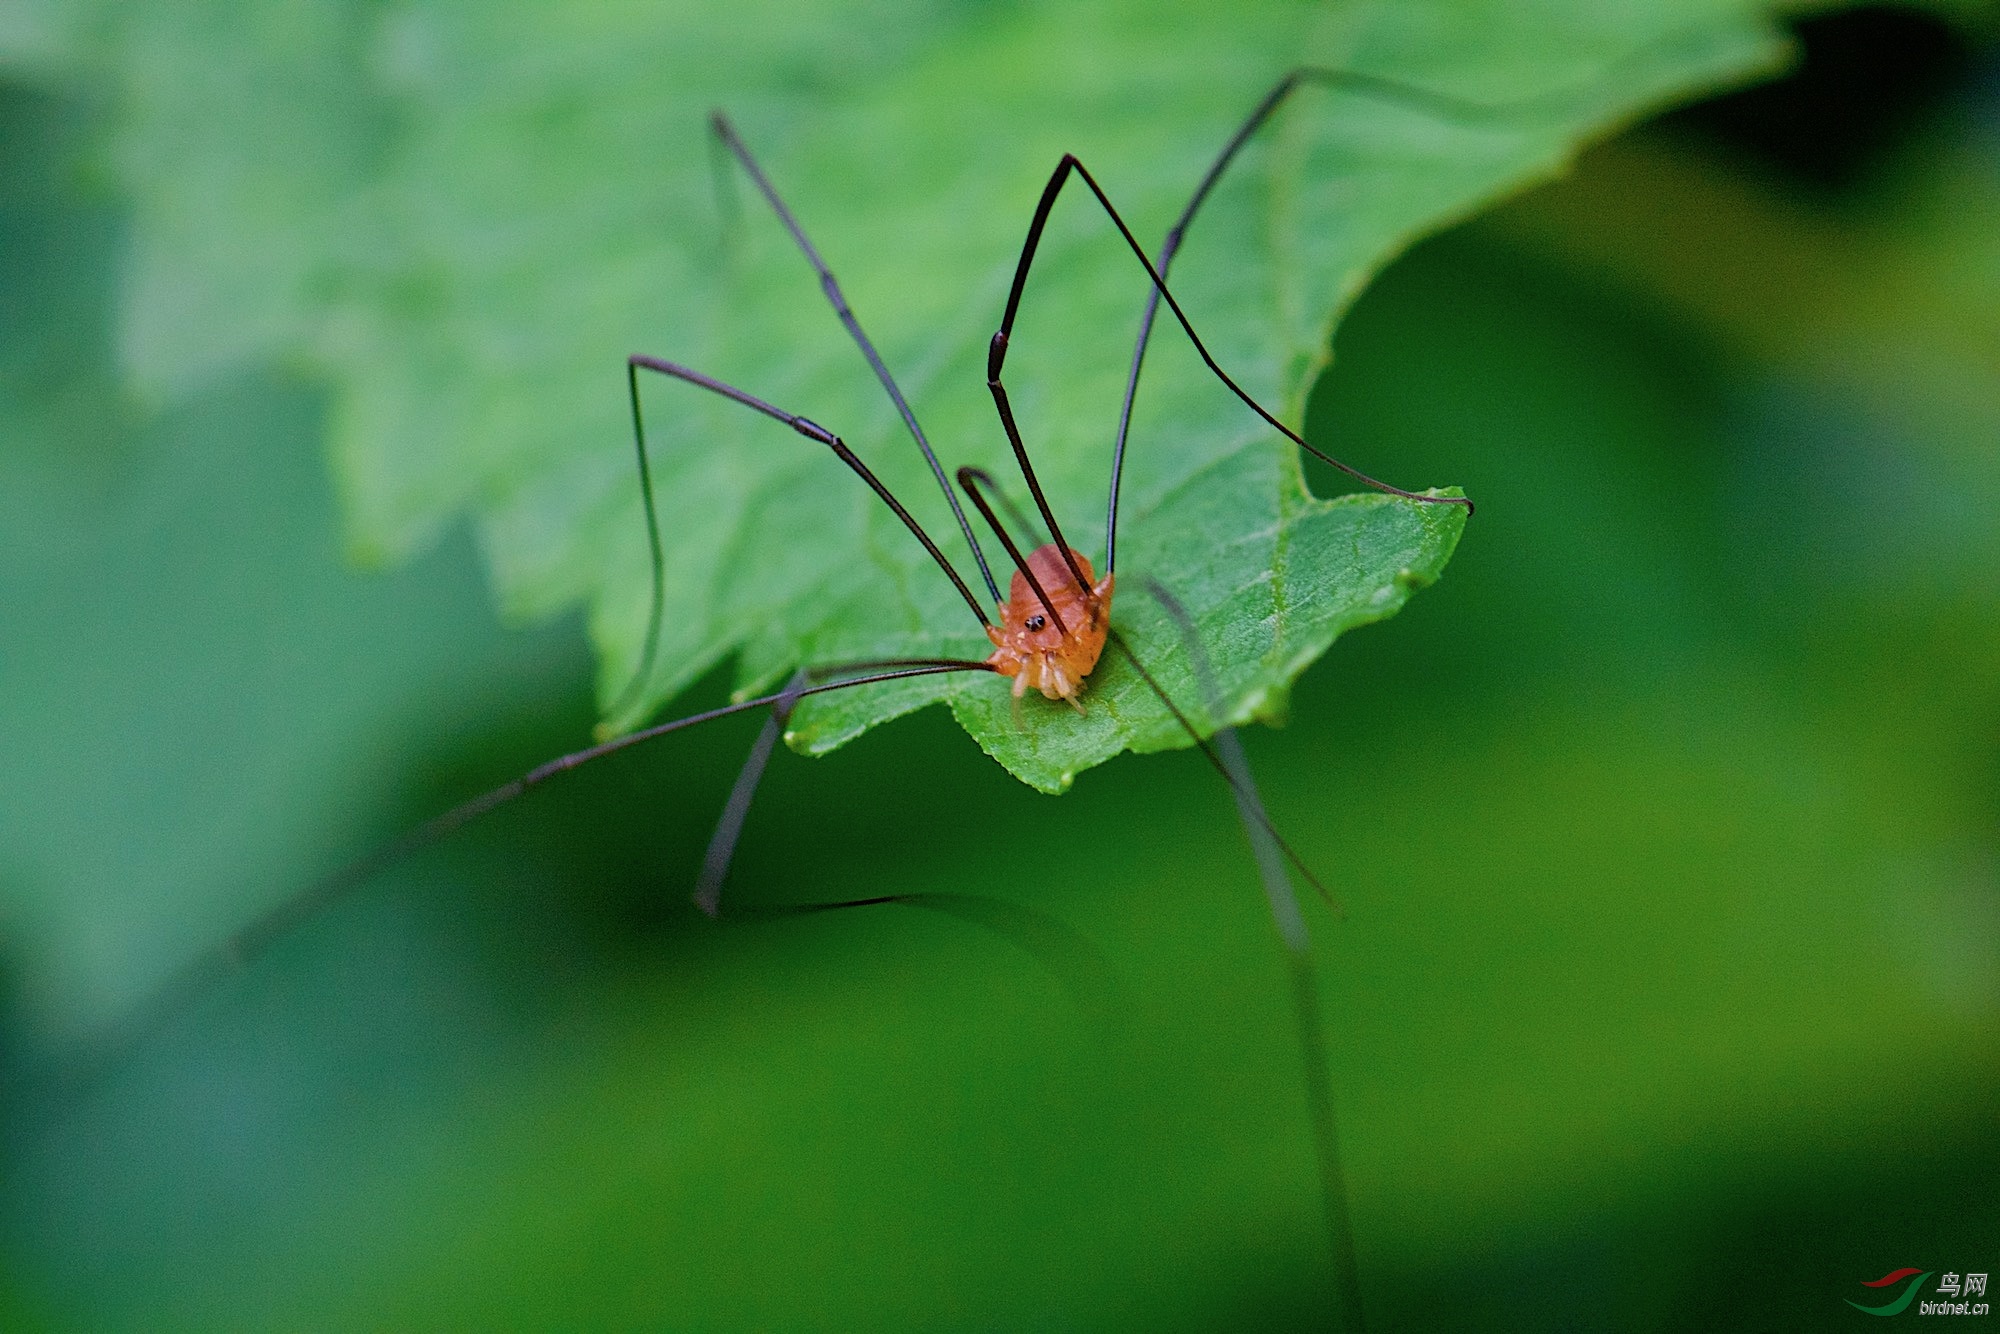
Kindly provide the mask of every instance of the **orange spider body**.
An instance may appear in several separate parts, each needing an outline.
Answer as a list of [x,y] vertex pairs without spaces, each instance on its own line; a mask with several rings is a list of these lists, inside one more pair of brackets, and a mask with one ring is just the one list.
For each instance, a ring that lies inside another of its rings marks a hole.
[[[1087,592],[1079,588],[1059,548],[1051,542],[1034,550],[1026,560],[1057,614],[1052,619],[1028,580],[1017,569],[1012,578],[1008,600],[999,607],[1000,625],[986,628],[995,649],[987,661],[997,673],[1014,678],[1013,695],[1017,701],[1032,686],[1050,700],[1064,699],[1080,712],[1084,709],[1079,699],[1085,680],[1099,660],[1106,641],[1115,574],[1094,582]],[[1089,560],[1072,549],[1070,554],[1087,583],[1096,578]]]

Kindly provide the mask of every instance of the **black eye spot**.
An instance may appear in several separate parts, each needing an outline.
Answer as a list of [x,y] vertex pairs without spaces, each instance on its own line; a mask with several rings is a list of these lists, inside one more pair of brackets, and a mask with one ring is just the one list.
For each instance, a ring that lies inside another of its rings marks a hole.
[[1031,632],[1038,632],[1044,629],[1047,623],[1046,618],[1040,614],[1034,614],[1025,623],[1025,628]]

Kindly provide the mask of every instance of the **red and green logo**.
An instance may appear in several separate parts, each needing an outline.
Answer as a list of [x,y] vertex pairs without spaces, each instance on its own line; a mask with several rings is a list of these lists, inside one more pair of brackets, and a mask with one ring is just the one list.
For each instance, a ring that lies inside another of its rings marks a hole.
[[1861,1312],[1878,1316],[1894,1316],[1903,1313],[1911,1304],[1922,1282],[1933,1271],[1923,1271],[1910,1267],[1895,1270],[1879,1279],[1862,1283],[1865,1288],[1885,1289],[1907,1281],[1900,1295],[1885,1305],[1870,1306],[1848,1299],[1848,1304]]

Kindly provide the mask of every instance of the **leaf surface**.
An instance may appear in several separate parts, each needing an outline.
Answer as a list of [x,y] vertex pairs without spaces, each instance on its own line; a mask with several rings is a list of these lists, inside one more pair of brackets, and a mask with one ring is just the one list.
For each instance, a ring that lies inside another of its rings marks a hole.
[[[1341,311],[1375,270],[1415,238],[1560,168],[1583,141],[1646,109],[1773,68],[1783,48],[1754,5],[1488,0],[1431,3],[944,6],[876,0],[830,5],[449,4],[177,0],[63,23],[67,46],[106,70],[122,109],[112,160],[137,210],[123,329],[124,359],[145,385],[168,394],[253,358],[302,359],[337,388],[330,445],[354,548],[369,559],[401,559],[463,514],[475,514],[500,598],[521,619],[586,604],[609,708],[642,659],[650,585],[622,384],[625,355],[640,350],[697,367],[838,431],[906,502],[978,590],[979,576],[927,469],[792,245],[743,179],[717,175],[703,123],[712,106],[727,109],[821,249],[946,462],[987,466],[1023,501],[983,382],[985,354],[1036,194],[1065,150],[1089,164],[1144,242],[1154,245],[1224,141],[1282,72],[1302,62],[1363,72],[1491,108],[1480,115],[1324,87],[1302,90],[1251,144],[1201,213],[1173,273],[1174,287],[1222,365],[1295,427]],[[1212,724],[1173,632],[1139,588],[1150,575],[1195,613],[1230,720],[1281,713],[1288,684],[1345,629],[1388,615],[1445,567],[1463,511],[1371,495],[1314,500],[1292,450],[1225,393],[1163,319],[1146,369],[1127,472],[1115,624],[1186,709]],[[798,664],[900,655],[984,656],[987,645],[949,584],[896,522],[827,452],[775,423],[682,384],[645,386],[668,569],[666,613],[650,683],[609,723],[633,727],[703,672],[735,654],[743,690],[769,687]],[[1074,187],[1059,206],[1024,303],[1007,377],[1029,445],[1070,543],[1099,560],[1110,440],[1147,279],[1085,194]],[[1118,751],[1187,744],[1168,714],[1114,650],[1091,681],[1088,715],[1031,698],[1015,723],[1002,682],[977,674],[821,695],[795,715],[794,745],[822,751],[906,711],[944,698],[980,744],[1022,779],[1050,791]],[[1426,487],[1360,441],[1319,443],[1400,486]]]

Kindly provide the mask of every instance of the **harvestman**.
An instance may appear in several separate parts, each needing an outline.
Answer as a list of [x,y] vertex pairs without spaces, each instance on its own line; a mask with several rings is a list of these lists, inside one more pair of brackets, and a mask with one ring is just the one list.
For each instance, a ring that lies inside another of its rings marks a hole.
[[[1123,463],[1140,376],[1159,307],[1163,300],[1209,371],[1246,407],[1296,445],[1373,489],[1415,501],[1473,508],[1469,499],[1410,492],[1381,482],[1317,449],[1252,398],[1214,359],[1164,279],[1199,208],[1243,146],[1302,82],[1321,82],[1411,101],[1452,117],[1480,110],[1440,95],[1352,72],[1308,68],[1292,71],[1267,93],[1211,165],[1168,234],[1155,265],[1092,174],[1074,155],[1064,154],[1042,191],[1021,250],[1001,322],[988,347],[987,384],[1017,464],[1050,540],[1024,555],[992,507],[996,498],[1022,530],[1034,530],[983,469],[960,467],[956,479],[1015,567],[1008,594],[1003,600],[983,548],[912,408],[855,316],[831,270],[729,121],[719,111],[710,117],[713,135],[748,175],[817,275],[823,293],[891,400],[950,506],[998,613],[997,625],[930,535],[836,432],[682,364],[638,353],[628,358],[628,388],[651,560],[652,596],[642,658],[629,690],[642,690],[650,676],[663,616],[664,561],[644,433],[638,372],[649,371],[698,386],[776,420],[829,449],[889,507],[950,581],[995,649],[986,659],[873,659],[806,668],[781,692],[638,731],[551,763],[568,768],[642,740],[738,711],[771,707],[772,718],[755,744],[711,842],[693,899],[709,915],[717,915],[722,880],[761,772],[793,707],[803,696],[918,676],[983,670],[1011,678],[1017,722],[1020,700],[1029,688],[1083,711],[1080,695],[1109,638],[1241,800],[1245,786],[1110,626]],[[1113,450],[1102,579],[1066,539],[1041,487],[1001,378],[1027,279],[1053,207],[1072,174],[1085,183],[1149,278],[1148,298],[1130,363]],[[1243,813],[1317,889],[1321,887],[1252,799]],[[546,766],[503,790],[505,799],[554,770]],[[1192,628],[1177,612],[1185,638]]]
[[[1358,72],[1301,67],[1278,81],[1227,141],[1168,232],[1156,262],[1150,259],[1094,176],[1076,157],[1065,153],[1042,190],[1019,256],[1001,322],[988,347],[987,384],[1024,481],[1051,540],[1024,554],[993,510],[995,499],[1022,528],[1032,528],[982,469],[961,466],[956,479],[1016,568],[1004,600],[972,524],[908,401],[853,313],[830,269],[733,127],[719,111],[711,117],[711,130],[765,198],[817,275],[823,292],[902,418],[952,510],[998,613],[997,624],[923,526],[836,432],[690,367],[640,353],[627,358],[627,378],[650,559],[652,588],[645,647],[631,689],[642,688],[652,670],[663,615],[664,559],[641,409],[639,371],[652,372],[702,388],[773,419],[832,452],[897,516],[952,585],[995,649],[987,659],[875,659],[808,667],[782,690],[636,730],[559,757],[447,811],[246,924],[187,970],[170,990],[190,991],[216,971],[242,965],[355,884],[558,775],[656,738],[740,713],[769,708],[772,715],[735,786],[708,852],[694,898],[711,916],[718,911],[720,886],[761,771],[793,707],[804,697],[914,677],[977,671],[1011,677],[1016,700],[1030,688],[1081,708],[1083,689],[1107,642],[1116,646],[1236,795],[1258,838],[1270,838],[1305,879],[1326,892],[1278,834],[1245,782],[1120,639],[1110,624],[1122,473],[1137,389],[1159,308],[1164,303],[1209,371],[1253,413],[1295,445],[1375,490],[1418,502],[1474,508],[1467,498],[1409,492],[1369,476],[1315,447],[1256,401],[1215,361],[1165,280],[1197,212],[1243,147],[1300,85],[1316,83],[1406,103],[1449,120],[1490,118],[1496,109]],[[1053,207],[1072,175],[1084,182],[1147,277],[1149,289],[1123,392],[1108,493],[1104,576],[1064,539],[1016,424],[1001,374],[1029,273]]]
[[[1015,708],[1028,689],[1081,710],[1087,680],[1108,642],[1117,648],[1233,791],[1295,971],[1319,1154],[1344,1294],[1351,1301],[1355,1290],[1320,1028],[1303,923],[1283,867],[1286,860],[1324,895],[1326,891],[1272,827],[1232,733],[1222,728],[1207,740],[1111,627],[1121,480],[1134,403],[1158,309],[1164,303],[1207,368],[1246,408],[1297,446],[1369,487],[1413,501],[1473,508],[1466,498],[1414,493],[1382,482],[1324,453],[1254,400],[1214,359],[1165,280],[1202,203],[1249,140],[1300,85],[1310,82],[1403,102],[1451,120],[1488,115],[1494,110],[1371,75],[1304,67],[1278,81],[1226,143],[1170,229],[1155,260],[1149,258],[1093,174],[1073,155],[1064,154],[1041,192],[1018,260],[1001,322],[988,347],[987,383],[1018,467],[1049,539],[1024,554],[995,510],[995,500],[1019,529],[1035,529],[983,469],[960,467],[955,479],[1015,567],[1004,599],[978,536],[910,405],[856,318],[832,273],[732,125],[716,112],[710,129],[766,200],[818,277],[822,290],[913,437],[966,539],[998,618],[989,617],[971,588],[919,522],[835,431],[679,363],[638,353],[627,359],[627,377],[651,566],[652,590],[645,646],[631,689],[641,689],[651,675],[663,616],[664,560],[641,409],[641,370],[695,385],[778,421],[830,451],[889,507],[954,587],[994,649],[986,659],[876,659],[815,666],[797,672],[783,690],[640,729],[560,757],[448,811],[260,916],[190,966],[167,990],[156,1018],[219,974],[245,963],[340,894],[387,866],[565,771],[665,735],[735,714],[768,708],[770,717],[732,791],[709,848],[693,898],[706,913],[717,914],[722,882],[762,770],[794,706],[807,696],[915,677],[977,671],[1011,678]],[[1003,384],[1003,368],[1028,276],[1053,207],[1072,177],[1083,181],[1150,282],[1146,303],[1128,371],[1111,461],[1103,576],[1067,542],[1036,475]],[[1168,591],[1148,581],[1148,589],[1179,628],[1213,713],[1216,687],[1190,620]]]

